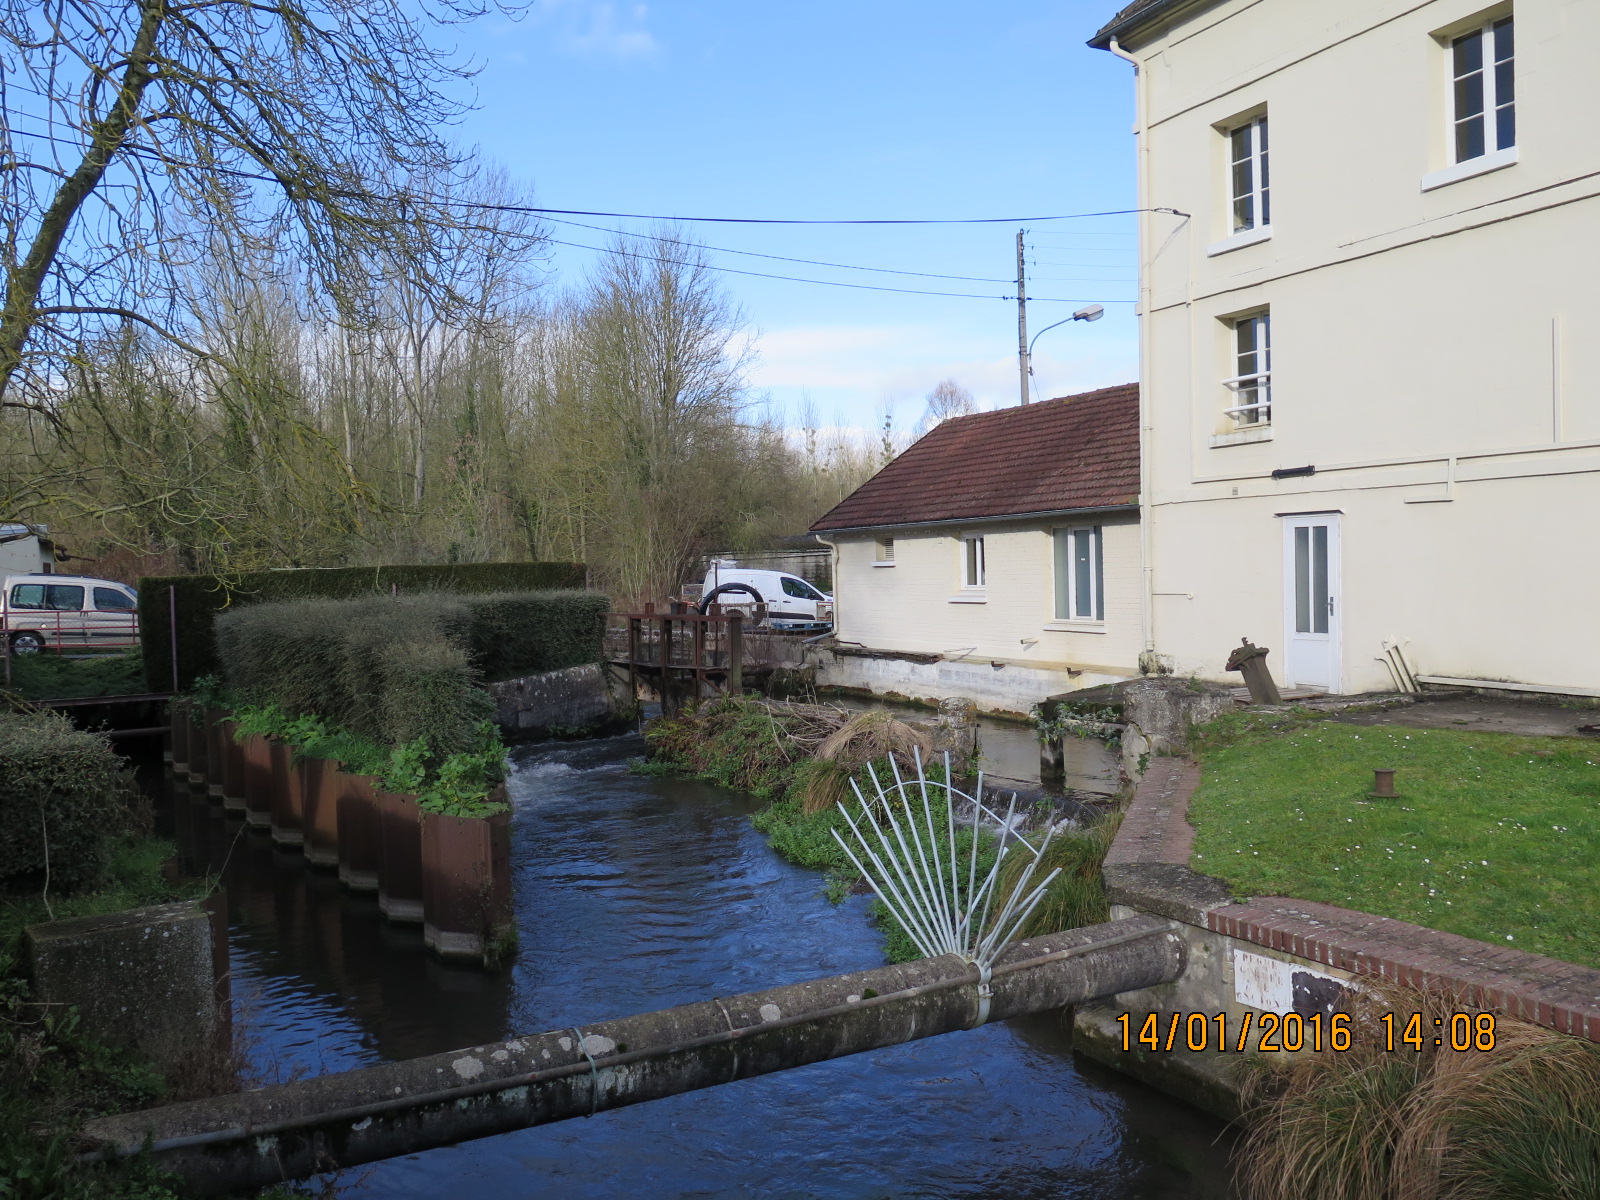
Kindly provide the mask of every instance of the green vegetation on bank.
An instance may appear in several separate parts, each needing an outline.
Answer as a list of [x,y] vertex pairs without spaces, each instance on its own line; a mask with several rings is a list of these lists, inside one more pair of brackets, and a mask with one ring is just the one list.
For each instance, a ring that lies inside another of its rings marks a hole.
[[31,1005],[22,952],[24,929],[37,922],[101,914],[199,896],[205,881],[172,882],[165,869],[175,850],[170,843],[148,836],[150,813],[104,738],[74,730],[65,719],[51,713],[0,714],[0,881],[7,891],[0,899],[0,1196],[61,1200],[163,1200],[172,1195],[157,1176],[137,1162],[115,1170],[83,1167],[76,1162],[72,1139],[80,1124],[94,1116],[146,1106],[183,1095],[184,1081],[168,1081],[131,1054],[102,1045],[81,1033],[74,1010],[62,1011]]
[[436,593],[254,604],[216,616],[216,643],[227,687],[206,676],[194,698],[203,705],[225,709],[237,718],[241,733],[279,737],[307,755],[338,759],[353,773],[376,775],[390,791],[417,794],[423,810],[461,817],[486,817],[506,808],[491,798],[503,781],[505,748],[493,723],[494,705],[482,681],[598,660],[608,600],[598,593],[571,591],[473,595]]
[[[500,562],[251,571],[232,573],[145,577],[139,584],[142,652],[152,679],[171,680],[171,600],[176,599],[180,687],[187,688],[198,678],[221,671],[212,620],[218,613],[255,604],[324,599],[355,599],[402,594],[447,592],[457,594],[522,592],[584,588],[584,564],[561,562]],[[556,662],[558,668],[592,659]]]
[[1595,1119],[1595,1097],[1600,1094],[1600,1045],[1530,1024],[1500,1017],[1493,1051],[1458,1050],[1423,1039],[1422,1048],[1388,1052],[1382,1017],[1386,1012],[1421,1012],[1423,1027],[1449,1029],[1461,1007],[1447,995],[1395,988],[1351,997],[1352,1033],[1349,1049],[1255,1056],[1246,1062],[1246,1134],[1239,1145],[1236,1178],[1244,1200],[1587,1200],[1600,1194],[1600,1126]]
[[[869,792],[868,769],[889,778],[889,754],[894,754],[904,770],[912,770],[911,739],[920,739],[924,762],[934,757],[925,735],[879,711],[852,716],[829,706],[777,703],[750,698],[720,699],[652,724],[645,733],[653,758],[637,768],[649,774],[665,768],[732,790],[747,792],[770,802],[751,819],[780,857],[825,874],[829,897],[837,902],[861,882],[858,872],[832,834],[847,829],[839,801],[861,812],[848,781],[853,777]],[[1104,921],[1108,912],[1099,868],[1115,828],[1114,819],[1086,829],[1057,833],[1047,849],[1042,871],[1063,869],[1019,936],[1027,937]],[[875,903],[875,913],[886,934],[886,956],[894,963],[920,956],[906,933]],[[980,878],[993,860],[994,837],[980,832]],[[1014,877],[1024,866],[1022,855],[1012,855],[1002,871]],[[957,854],[966,854],[973,832],[965,829],[958,836]],[[943,766],[937,763],[927,771],[929,779],[943,779]]]
[[13,655],[11,659],[11,691],[30,701],[139,694],[147,691],[142,658],[138,652],[106,654],[77,658],[46,652],[23,655]]
[[[1191,866],[1225,881],[1240,895],[1285,895],[1335,904],[1600,968],[1600,929],[1591,918],[1600,899],[1600,874],[1593,869],[1591,849],[1600,837],[1600,746],[1577,739],[1355,725],[1328,720],[1277,719],[1267,726],[1240,715],[1209,726],[1197,750],[1204,776],[1188,812],[1197,833]],[[1396,768],[1397,801],[1369,799],[1375,768]]]

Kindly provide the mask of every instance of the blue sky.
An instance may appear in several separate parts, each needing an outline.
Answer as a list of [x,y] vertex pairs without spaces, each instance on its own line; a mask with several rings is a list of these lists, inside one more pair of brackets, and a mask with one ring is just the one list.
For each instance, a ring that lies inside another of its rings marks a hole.
[[[477,108],[460,131],[549,207],[655,214],[787,217],[1002,217],[1133,208],[1133,89],[1129,65],[1083,45],[1117,4],[1035,0],[983,6],[966,0],[774,3],[688,0],[635,4],[596,0],[537,0],[521,21],[487,18],[458,32],[460,49],[482,63]],[[825,424],[872,427],[879,405],[892,401],[902,430],[915,422],[927,391],[946,375],[956,377],[988,408],[1017,403],[1016,303],[875,292],[726,275],[725,284],[758,338],[752,383],[791,422],[808,398]],[[1105,320],[1065,325],[1040,337],[1035,363],[1041,397],[1134,379],[1137,365],[1133,217],[1030,223],[1030,294],[1067,301],[1029,304],[1034,331],[1091,301],[1106,303]],[[791,257],[999,280],[1014,277],[1016,224],[897,227],[692,225],[707,245]],[[713,263],[745,270],[934,291],[1011,295],[1011,283],[931,279],[814,267],[718,252]],[[560,281],[580,278],[593,254],[557,245],[552,262]],[[603,245],[604,232],[552,224],[554,238]],[[644,230],[647,223],[576,218],[594,225]]]

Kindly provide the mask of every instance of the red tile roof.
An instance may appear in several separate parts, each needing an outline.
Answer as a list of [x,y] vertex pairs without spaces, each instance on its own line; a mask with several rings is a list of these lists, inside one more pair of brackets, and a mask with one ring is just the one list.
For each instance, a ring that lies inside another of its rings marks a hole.
[[811,526],[815,532],[1136,505],[1139,486],[1138,384],[1126,384],[1078,395],[947,420],[934,428]]

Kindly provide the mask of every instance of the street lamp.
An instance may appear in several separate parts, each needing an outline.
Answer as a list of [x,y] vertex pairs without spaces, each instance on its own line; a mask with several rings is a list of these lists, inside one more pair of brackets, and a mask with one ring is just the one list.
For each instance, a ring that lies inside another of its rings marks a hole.
[[1033,348],[1040,336],[1050,330],[1074,321],[1094,322],[1104,315],[1103,305],[1090,304],[1074,312],[1070,317],[1054,323],[1039,330],[1028,343],[1026,353],[1026,370],[1031,389],[1033,381],[1033,370],[1032,366]]

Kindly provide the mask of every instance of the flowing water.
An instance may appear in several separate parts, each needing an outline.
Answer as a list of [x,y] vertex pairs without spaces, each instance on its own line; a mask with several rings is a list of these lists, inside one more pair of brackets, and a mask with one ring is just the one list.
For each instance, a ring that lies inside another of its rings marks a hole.
[[[749,825],[754,800],[700,784],[630,775],[625,761],[643,750],[637,738],[522,747],[513,754],[515,892],[521,940],[514,966],[497,974],[441,964],[424,950],[419,932],[385,923],[372,900],[342,892],[335,879],[185,791],[173,805],[174,831],[195,869],[222,869],[228,894],[231,958],[239,1027],[257,1083],[325,1073],[881,965],[882,941],[860,896],[833,907],[822,894],[820,876],[781,861]],[[517,1198],[706,1197],[885,1197],[1206,1199],[1227,1194],[1219,1123],[1105,1069],[1074,1059],[1060,1017],[1051,1015],[999,1024],[345,1171],[335,1179],[341,1196]]]

